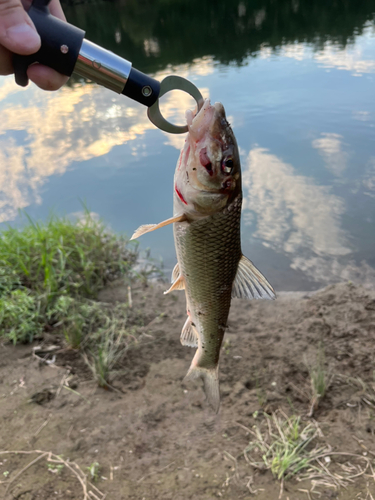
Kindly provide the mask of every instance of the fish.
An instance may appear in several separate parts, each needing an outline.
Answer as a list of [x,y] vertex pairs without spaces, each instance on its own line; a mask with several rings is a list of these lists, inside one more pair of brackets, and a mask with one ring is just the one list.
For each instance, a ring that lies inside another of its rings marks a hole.
[[197,349],[185,380],[201,378],[208,402],[217,414],[220,406],[219,373],[219,356],[226,328],[232,298],[261,299],[274,299],[276,295],[273,287],[253,263],[242,254],[240,228],[242,197],[240,156],[237,143],[231,127],[227,120],[223,104],[216,102],[213,106],[207,98],[198,112],[186,111],[188,134],[177,163],[174,178],[173,217],[158,224],[149,224],[141,226],[136,230],[131,239],[135,239],[148,232],[173,224],[177,261],[172,273],[171,287],[164,293],[169,293],[175,290],[185,290],[186,298],[187,316],[180,338],[182,344]]

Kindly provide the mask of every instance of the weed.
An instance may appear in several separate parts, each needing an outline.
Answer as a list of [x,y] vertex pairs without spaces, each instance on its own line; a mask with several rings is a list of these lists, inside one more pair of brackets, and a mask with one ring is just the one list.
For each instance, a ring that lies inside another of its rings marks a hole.
[[64,464],[58,464],[56,465],[52,463],[47,463],[47,467],[50,472],[57,474],[61,473],[61,472],[64,468]]
[[315,360],[314,364],[308,366],[309,374],[310,374],[311,388],[312,393],[311,400],[310,410],[308,416],[312,417],[314,412],[318,406],[319,402],[326,394],[328,389],[332,382],[333,376],[327,370],[325,366],[325,355],[324,350],[321,345]]
[[69,297],[60,296],[59,301],[60,308],[57,313],[57,308],[54,308],[53,314],[59,318],[59,323],[62,327],[65,339],[68,346],[74,349],[77,349],[84,346],[89,336],[93,334],[96,330],[110,321],[107,310],[108,309],[105,304],[87,299],[76,300]]
[[31,341],[47,327],[52,328],[62,326],[69,343],[76,348],[82,343],[84,333],[96,319],[91,314],[90,303],[86,304],[85,300],[95,298],[99,290],[109,282],[121,276],[129,279],[138,256],[137,246],[129,246],[125,238],[109,233],[102,222],[95,220],[87,210],[83,219],[75,224],[69,220],[52,217],[45,223],[36,222],[26,215],[29,223],[22,229],[9,228],[1,232],[0,246],[0,334],[14,343]]
[[256,394],[259,406],[259,408],[264,408],[265,405],[267,401],[267,395],[265,390],[261,385],[260,379],[258,375],[256,375],[255,380]]
[[[299,482],[304,481],[311,481],[311,490],[298,490],[310,493],[316,492],[322,499],[322,493],[316,490],[323,487],[326,493],[328,487],[336,491],[340,488],[346,488],[352,483],[354,478],[365,477],[373,477],[373,459],[366,456],[370,451],[363,440],[356,439],[366,451],[363,455],[348,452],[334,451],[329,444],[320,444],[324,437],[316,421],[304,424],[299,417],[294,415],[289,418],[282,410],[278,410],[270,416],[264,413],[264,419],[250,429],[237,422],[237,424],[251,435],[252,439],[243,453],[246,462],[254,468],[260,470],[270,470],[276,479],[280,481],[280,491],[279,498],[282,498],[284,482],[293,477]],[[256,493],[252,488],[252,475],[246,485],[251,493]],[[348,461],[343,463],[344,457],[361,463],[354,464]],[[334,461],[332,457],[336,457],[339,459]]]
[[231,341],[226,339],[223,343],[222,349],[226,355],[229,355],[231,350]]
[[93,462],[87,469],[89,472],[90,477],[91,481],[96,482],[98,481],[99,477],[100,470],[100,466],[98,462]]
[[119,362],[130,345],[136,342],[136,338],[131,332],[130,328],[127,327],[128,311],[126,304],[118,304],[115,308],[107,312],[107,321],[97,330],[96,335],[92,337],[87,350],[88,352],[84,353],[84,358],[99,386],[106,388],[110,388],[110,377],[116,364]]
[[349,377],[345,375],[338,374],[337,377],[338,379],[343,381],[347,384],[355,388],[357,392],[359,399],[354,405],[349,405],[352,406],[363,405],[369,408],[369,418],[373,420],[372,412],[375,407],[375,373],[373,373],[373,380],[366,383],[366,382],[359,377]]
[[16,289],[0,297],[0,323],[4,337],[16,344],[18,342],[31,342],[35,335],[39,334],[42,330],[39,311],[40,304],[35,296],[28,289]]
[[[258,425],[254,426],[252,433],[255,439],[249,443],[248,447],[244,451],[245,460],[253,466],[259,469],[269,469],[278,480],[284,479],[288,479],[303,470],[313,468],[313,462],[322,455],[325,449],[316,447],[311,448],[312,442],[319,434],[318,427],[311,423],[302,428],[300,417],[294,416],[288,417],[283,413],[280,411],[273,413],[271,417],[265,414],[267,426],[267,431],[263,433]],[[250,454],[254,451],[261,454],[261,462],[255,460]]]

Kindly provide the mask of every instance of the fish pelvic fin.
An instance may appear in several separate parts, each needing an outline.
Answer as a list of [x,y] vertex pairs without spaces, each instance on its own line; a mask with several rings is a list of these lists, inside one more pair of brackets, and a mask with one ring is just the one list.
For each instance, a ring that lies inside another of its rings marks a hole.
[[184,278],[180,275],[179,266],[178,262],[174,268],[172,274],[172,278],[171,280],[172,284],[170,288],[166,291],[165,290],[164,294],[167,294],[172,291],[177,290],[184,290],[185,288],[185,282]]
[[197,348],[198,346],[198,335],[193,325],[192,324],[190,317],[188,317],[183,327],[181,334],[180,340],[182,345],[190,347]]
[[198,378],[203,379],[204,389],[206,396],[208,402],[215,412],[218,413],[220,406],[220,394],[219,385],[218,364],[216,367],[209,369],[198,367],[192,364],[184,380],[192,380]]
[[254,265],[251,261],[244,256],[242,256],[239,262],[235,279],[233,283],[232,292],[232,298],[263,299],[275,299],[276,297],[275,291],[268,281],[258,269]]
[[180,277],[174,281],[174,282],[168,290],[163,293],[166,294],[167,294],[175,290],[184,290],[185,288],[185,282],[183,277],[182,276],[178,276]]
[[182,222],[186,220],[187,220],[185,214],[180,214],[161,222],[157,224],[148,224],[140,226],[134,233],[130,239],[131,240],[137,239],[139,237],[147,233],[168,225],[171,224],[178,222]]

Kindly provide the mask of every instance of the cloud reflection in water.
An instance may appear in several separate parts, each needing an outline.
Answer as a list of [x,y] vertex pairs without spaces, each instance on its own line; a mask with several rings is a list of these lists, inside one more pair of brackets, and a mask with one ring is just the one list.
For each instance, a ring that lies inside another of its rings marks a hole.
[[[294,168],[264,148],[254,147],[249,153],[243,168],[244,212],[245,225],[255,225],[254,236],[261,239],[264,245],[290,257],[290,268],[301,271],[315,280],[326,283],[342,280],[351,280],[369,284],[375,277],[375,271],[365,261],[357,265],[350,256],[353,250],[350,246],[345,232],[341,227],[341,217],[345,212],[345,205],[342,199],[331,193],[329,187],[316,185],[313,179],[297,174]],[[252,214],[255,214],[256,222],[253,224]]]
[[[108,154],[113,147],[131,142],[151,130],[155,130],[154,125],[148,120],[146,108],[95,85],[84,85],[78,84],[73,87],[64,87],[58,92],[46,93],[32,85],[25,90],[17,86],[11,77],[3,79],[0,94],[3,104],[0,127],[0,222],[14,220],[19,209],[27,207],[31,203],[41,203],[40,189],[50,176],[63,174],[74,162],[81,162]],[[185,93],[177,92],[163,97],[162,109],[165,117],[177,123],[185,123],[184,112],[191,104],[191,98]],[[184,137],[167,135],[169,143],[180,148]],[[8,103],[5,99],[22,92],[24,98],[22,102]],[[207,67],[207,61],[204,61],[200,71]],[[208,89],[202,89],[204,95],[208,95]],[[137,150],[133,148],[132,154],[138,154]],[[156,79],[161,79],[160,75],[155,75]]]

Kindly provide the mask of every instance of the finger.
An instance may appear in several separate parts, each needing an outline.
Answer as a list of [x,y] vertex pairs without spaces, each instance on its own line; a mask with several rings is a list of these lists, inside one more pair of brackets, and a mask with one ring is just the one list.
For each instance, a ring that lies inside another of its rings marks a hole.
[[34,64],[28,67],[27,74],[30,80],[34,82],[37,86],[43,90],[52,91],[57,90],[67,82],[68,77],[63,75],[52,69],[46,66],[39,64]]
[[13,73],[14,72],[13,68],[12,61],[11,53],[6,49],[0,45],[0,75],[8,75]]
[[33,23],[25,11],[20,0],[0,0],[0,44],[12,52],[24,55],[32,54],[38,51],[41,43],[39,35],[36,31]]
[[52,0],[49,5],[49,9],[52,15],[64,21],[66,21],[66,18],[63,11],[59,0]]
[[[66,18],[63,11],[59,0],[53,0],[48,4],[48,8],[51,14],[56,17],[62,20],[66,21]],[[31,6],[32,2],[32,0],[21,0],[23,6],[26,11],[28,11]]]
[[[43,90],[52,91],[57,90],[61,87],[68,81],[68,77],[59,73],[56,71],[50,68],[40,64],[34,64],[29,67],[27,73],[30,80]],[[52,0],[49,4],[49,9],[51,14],[56,17],[66,22],[66,19],[59,0]]]

